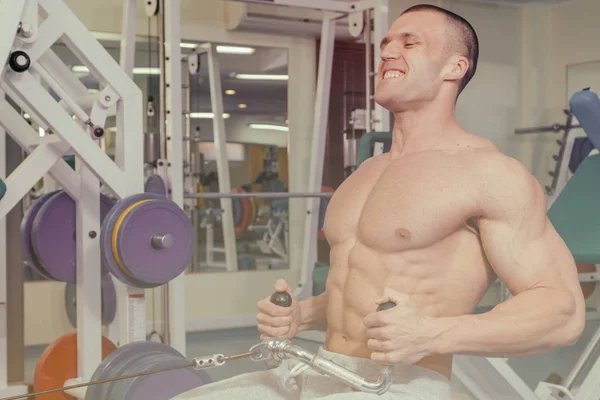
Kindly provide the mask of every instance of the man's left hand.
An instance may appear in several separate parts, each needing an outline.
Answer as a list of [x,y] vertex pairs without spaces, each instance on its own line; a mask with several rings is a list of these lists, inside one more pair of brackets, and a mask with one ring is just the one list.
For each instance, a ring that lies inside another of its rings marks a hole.
[[372,351],[371,359],[387,364],[413,364],[432,354],[432,337],[431,332],[427,332],[428,319],[423,316],[409,295],[399,293],[387,288],[383,296],[375,301],[377,305],[391,301],[397,306],[390,309],[369,314],[364,318],[363,322],[367,328],[368,346]]

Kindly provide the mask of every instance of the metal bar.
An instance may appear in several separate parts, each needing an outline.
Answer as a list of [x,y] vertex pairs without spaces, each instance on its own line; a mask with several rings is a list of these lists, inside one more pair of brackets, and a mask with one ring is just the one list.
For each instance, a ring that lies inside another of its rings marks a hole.
[[563,382],[562,385],[569,390],[573,389],[575,383],[581,375],[584,369],[589,363],[591,361],[591,357],[597,349],[600,342],[600,329],[598,329],[593,336],[584,349],[574,366],[569,373]]
[[[316,97],[314,108],[309,171],[307,191],[315,193],[322,187],[323,168],[329,110],[331,84],[336,22],[334,14],[326,13],[323,18],[317,80]],[[300,280],[297,286],[304,296],[312,294],[312,272],[315,264],[317,243],[316,234],[318,227],[319,208],[320,204],[316,196],[310,195],[314,198],[306,202],[306,215],[304,231]]]
[[137,0],[123,0],[122,36],[120,42],[120,64],[124,72],[133,80],[133,69],[135,62],[136,27],[137,13]]
[[371,132],[372,128],[373,115],[372,108],[372,67],[373,63],[372,56],[372,33],[371,14],[371,10],[364,10],[365,26],[364,30],[365,52],[365,99],[366,109],[365,126],[366,132]]
[[516,134],[524,134],[545,133],[552,132],[554,133],[559,132],[568,128],[571,129],[581,128],[581,125],[577,124],[578,125],[573,125],[569,127],[567,125],[559,124],[554,124],[547,126],[542,126],[527,128],[516,129],[514,132]]
[[25,7],[25,0],[1,0],[0,5],[0,71],[4,70],[6,60],[7,60],[12,48],[22,13]]
[[285,6],[290,7],[305,8],[325,11],[342,12],[348,13],[354,11],[353,7],[353,3],[342,2],[335,0],[278,0],[235,0],[235,1],[247,3],[253,3],[266,5]]
[[[220,190],[227,193],[231,190],[231,186],[229,166],[226,150],[226,133],[223,115],[223,103],[221,81],[221,72],[216,52],[215,46],[211,43],[201,46],[207,49],[211,105],[213,116],[213,133],[215,146],[217,150],[216,155],[217,166],[219,185]],[[237,261],[236,238],[234,230],[232,202],[229,198],[221,198],[221,207],[224,211],[221,218],[225,250],[226,248],[225,259],[229,271],[238,271]]]
[[[388,18],[389,9],[388,0],[375,0],[376,4],[372,15],[374,19],[373,28],[374,56],[374,63],[373,67],[375,75],[376,74],[381,56],[381,49],[379,45],[381,41],[387,33],[389,26],[389,16]],[[390,112],[375,102],[374,109],[374,121],[373,126],[375,131],[382,132],[386,132],[390,131]]]
[[[168,169],[169,174],[168,179],[171,189],[170,198],[182,209],[184,205],[184,171],[183,167],[184,159],[182,95],[181,34],[180,20],[181,16],[181,0],[170,0],[164,3],[164,11],[163,9],[165,41],[165,67],[164,73],[167,85],[165,89],[166,98],[167,124],[166,128]],[[163,320],[165,324],[166,343],[177,350],[183,355],[186,356],[185,303],[185,276],[182,274],[169,282],[165,287],[165,305],[163,311]]]
[[578,388],[576,396],[577,399],[585,400],[594,399],[600,398],[600,381],[597,376],[600,376],[600,358],[596,358],[593,362],[593,364],[586,377]]
[[313,193],[306,193],[298,192],[300,193],[277,192],[257,192],[235,193],[208,193],[205,192],[201,193],[187,193],[183,196],[186,198],[202,199],[221,199],[244,198],[263,198],[267,199],[272,198],[280,199],[291,198],[328,198],[332,197],[333,193],[324,192],[322,193],[317,192]]

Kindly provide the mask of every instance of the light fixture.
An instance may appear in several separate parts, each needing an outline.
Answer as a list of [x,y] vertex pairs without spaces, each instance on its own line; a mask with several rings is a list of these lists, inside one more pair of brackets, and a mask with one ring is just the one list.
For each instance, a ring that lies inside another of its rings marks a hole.
[[30,119],[30,115],[28,113],[24,113],[23,116],[24,119]]
[[[189,114],[189,117],[195,119],[212,119],[214,118],[214,114],[210,112],[193,112]],[[226,119],[230,117],[231,116],[227,113],[223,113],[223,118]]]
[[72,72],[77,73],[88,73],[90,72],[88,67],[81,65],[76,65],[71,68]]
[[[156,67],[134,67],[132,72],[136,75],[160,75],[160,68]],[[71,68],[72,72],[77,73],[88,73],[90,72],[88,67],[81,65],[76,65]]]
[[255,53],[255,49],[250,47],[229,46],[223,45],[217,45],[216,48],[217,53],[226,54],[237,54],[250,55]]
[[264,130],[287,131],[286,132],[290,129],[286,126],[269,124],[253,123],[249,124],[250,125],[248,126],[253,129]]
[[238,108],[243,109],[247,108],[247,105],[245,104],[238,104]]
[[234,74],[236,75],[232,75],[237,79],[244,80],[286,80],[290,79],[288,75],[279,75],[257,74]]
[[232,89],[227,89],[229,90],[225,90],[225,94],[229,95],[233,95],[236,94],[236,91]]
[[195,43],[180,43],[180,46],[181,48],[194,49],[199,46]]

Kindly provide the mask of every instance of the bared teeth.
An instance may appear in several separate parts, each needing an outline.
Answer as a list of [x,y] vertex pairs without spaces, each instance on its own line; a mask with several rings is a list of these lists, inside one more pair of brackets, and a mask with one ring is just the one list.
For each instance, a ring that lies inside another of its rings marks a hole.
[[395,70],[389,70],[391,71],[386,71],[384,75],[384,79],[398,78],[404,74],[399,71]]

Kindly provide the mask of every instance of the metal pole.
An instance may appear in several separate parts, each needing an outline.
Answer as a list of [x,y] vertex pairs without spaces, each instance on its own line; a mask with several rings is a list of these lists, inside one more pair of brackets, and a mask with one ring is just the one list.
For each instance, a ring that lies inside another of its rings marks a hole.
[[513,132],[516,134],[531,134],[536,133],[559,132],[566,129],[570,129],[581,128],[581,125],[574,125],[570,126],[559,124],[555,124],[548,126],[543,126],[528,128],[517,129]]
[[372,91],[371,87],[372,77],[372,51],[371,53],[372,39],[371,10],[365,10],[364,13],[366,21],[365,22],[364,34],[365,48],[365,90],[366,111],[365,122],[365,132],[372,132],[372,122],[373,118],[372,105]]
[[567,376],[564,381],[563,386],[571,391],[575,382],[581,374],[584,368],[589,362],[591,357],[597,348],[600,341],[600,329],[598,329],[590,341],[587,345],[573,368]]
[[251,192],[247,193],[188,193],[184,194],[185,198],[221,199],[242,198],[265,198],[269,199],[292,198],[328,198],[332,197],[333,193],[324,192],[322,193],[305,193],[301,192],[297,193],[279,192]]

